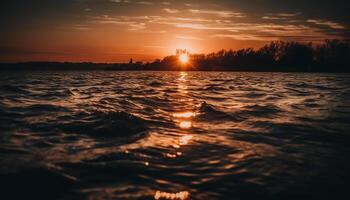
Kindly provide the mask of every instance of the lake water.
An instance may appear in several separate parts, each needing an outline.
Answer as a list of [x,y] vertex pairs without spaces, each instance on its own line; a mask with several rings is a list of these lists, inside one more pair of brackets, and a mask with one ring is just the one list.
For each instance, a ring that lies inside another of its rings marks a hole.
[[350,164],[350,75],[344,74],[262,73],[211,72],[4,72],[0,73],[0,199],[197,199],[336,199],[347,193]]

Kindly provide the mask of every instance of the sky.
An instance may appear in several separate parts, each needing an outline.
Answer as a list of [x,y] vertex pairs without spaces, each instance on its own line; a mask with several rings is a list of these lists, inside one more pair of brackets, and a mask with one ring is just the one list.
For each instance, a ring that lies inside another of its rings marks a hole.
[[169,55],[174,54],[176,49],[186,49],[192,53],[208,53],[224,49],[258,48],[273,40],[282,40],[319,43],[327,39],[350,39],[350,2],[346,0],[200,0],[192,1],[188,0],[1,0],[0,5],[0,62],[50,61],[87,62],[124,62],[132,58],[138,61],[149,61]]

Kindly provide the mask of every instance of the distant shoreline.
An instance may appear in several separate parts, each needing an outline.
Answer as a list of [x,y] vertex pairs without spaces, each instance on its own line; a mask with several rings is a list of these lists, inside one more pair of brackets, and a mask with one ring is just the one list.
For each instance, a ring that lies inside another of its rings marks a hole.
[[[191,54],[184,50],[177,50],[176,55],[167,56],[162,59],[157,59],[152,62],[134,62],[131,57],[129,63],[118,63],[66,62],[33,62],[11,63],[0,63],[0,71],[9,70],[37,70],[41,71],[52,70],[97,70],[120,71],[222,71],[245,72],[316,72],[339,73],[350,73],[350,43],[347,41],[333,40],[327,40],[322,44],[318,45],[279,41],[272,42],[257,50],[251,48],[236,50],[223,50],[207,54]],[[181,56],[185,56],[187,62],[181,62]]]
[[156,69],[151,67],[146,69],[143,65],[138,65],[132,64],[132,65],[121,63],[89,63],[81,62],[83,63],[76,62],[78,63],[56,62],[26,62],[22,63],[0,63],[0,72],[9,71],[160,71],[188,71],[219,72],[274,72],[297,73],[350,73],[350,70],[346,71],[321,71],[323,70],[316,71],[294,70],[256,70],[256,67],[248,67],[245,70],[244,67],[238,67],[232,66],[228,69],[223,67],[217,67],[210,69],[195,69],[191,68],[187,69],[180,68],[176,69],[172,68],[166,68]]

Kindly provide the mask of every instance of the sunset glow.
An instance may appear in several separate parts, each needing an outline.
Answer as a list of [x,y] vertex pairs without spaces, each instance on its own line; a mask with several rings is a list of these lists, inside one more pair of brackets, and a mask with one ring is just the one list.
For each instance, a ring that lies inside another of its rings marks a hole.
[[187,64],[189,60],[189,56],[187,54],[183,54],[179,56],[179,59],[182,64]]
[[[342,7],[340,3],[334,2],[323,5],[313,1],[303,1],[296,5],[294,1],[290,0],[284,1],[268,0],[263,4],[246,1],[227,0],[217,1],[212,0],[200,1],[161,1],[151,0],[147,1],[117,0],[78,0],[56,1],[50,0],[33,3],[29,1],[12,0],[0,6],[0,10],[2,14],[0,22],[1,31],[0,36],[0,62],[33,61],[112,62],[128,62],[131,57],[136,61],[152,61],[165,56],[174,54],[174,49],[185,48],[192,53],[209,53],[223,49],[258,48],[273,40],[288,40],[304,42],[320,42],[326,39],[349,39],[347,32],[350,20],[340,17],[349,15]],[[183,55],[180,62],[186,62],[189,60]],[[315,15],[310,9],[319,11]]]

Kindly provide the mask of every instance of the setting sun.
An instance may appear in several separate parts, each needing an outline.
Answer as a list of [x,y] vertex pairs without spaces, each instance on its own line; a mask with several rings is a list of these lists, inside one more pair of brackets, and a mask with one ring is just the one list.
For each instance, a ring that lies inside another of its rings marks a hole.
[[189,59],[189,56],[186,54],[181,54],[179,57],[180,62],[183,64],[184,64],[188,63]]

